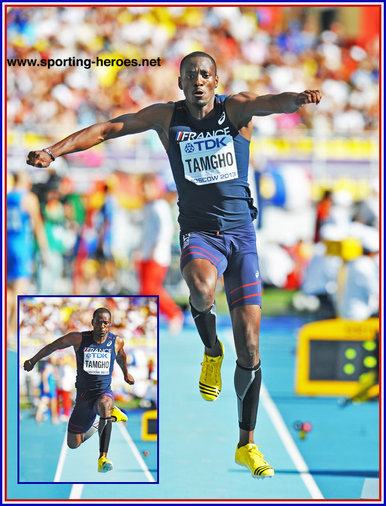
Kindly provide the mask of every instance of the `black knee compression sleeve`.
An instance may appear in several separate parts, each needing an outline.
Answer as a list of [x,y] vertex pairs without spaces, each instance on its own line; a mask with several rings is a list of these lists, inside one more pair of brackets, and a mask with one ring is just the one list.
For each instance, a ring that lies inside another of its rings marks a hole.
[[107,453],[109,445],[111,435],[112,427],[112,419],[111,417],[107,418],[103,418],[101,417],[99,421],[98,430],[100,441],[100,452],[103,453]]
[[216,343],[217,339],[216,326],[216,309],[215,302],[207,311],[201,312],[197,311],[190,302],[191,312],[196,326],[202,341],[207,348],[213,348]]
[[236,368],[234,378],[234,383],[237,396],[238,406],[239,427],[244,430],[250,431],[254,429],[255,427],[257,415],[261,382],[261,361],[253,368],[246,368],[239,366],[236,361]]

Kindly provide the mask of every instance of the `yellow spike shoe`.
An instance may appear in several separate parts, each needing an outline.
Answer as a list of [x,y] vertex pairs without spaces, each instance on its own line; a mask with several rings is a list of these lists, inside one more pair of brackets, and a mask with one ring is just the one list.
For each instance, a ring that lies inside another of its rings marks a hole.
[[128,418],[125,414],[125,413],[115,406],[114,406],[111,411],[110,415],[111,417],[115,417],[115,422],[127,422]]
[[203,398],[208,401],[215,401],[220,394],[222,385],[221,378],[221,369],[224,353],[224,348],[221,342],[219,340],[222,351],[222,355],[217,357],[212,357],[204,353],[204,361],[201,363],[202,367],[199,383],[200,392]]
[[105,473],[109,471],[113,470],[113,465],[111,461],[108,461],[106,457],[102,455],[98,460],[98,472]]
[[248,444],[236,449],[235,458],[236,464],[246,467],[250,470],[254,478],[263,478],[270,477],[274,476],[274,470],[263,458],[264,455],[258,451],[258,447],[254,444]]

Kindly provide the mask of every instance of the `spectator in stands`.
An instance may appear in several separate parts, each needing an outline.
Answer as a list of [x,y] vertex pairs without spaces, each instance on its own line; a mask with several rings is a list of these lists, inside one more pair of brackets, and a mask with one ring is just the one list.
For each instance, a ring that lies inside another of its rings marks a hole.
[[47,262],[47,254],[48,248],[47,239],[45,234],[37,196],[31,192],[31,182],[27,172],[22,171],[14,175],[14,186],[7,196],[7,302],[8,344],[12,346],[16,345],[17,321],[17,295],[26,295],[29,289],[34,271],[35,250],[34,243],[34,236],[37,241],[43,262]]
[[161,181],[153,174],[144,176],[142,183],[143,196],[145,201],[143,212],[142,238],[139,255],[141,257],[138,264],[140,286],[139,293],[145,295],[159,295],[159,310],[166,316],[171,333],[177,333],[181,330],[183,323],[183,313],[167,292],[163,285],[171,262],[171,250],[174,231],[174,222],[170,205],[162,196]]
[[345,263],[341,268],[338,278],[338,288],[336,296],[336,306],[338,316],[345,319],[364,320],[373,316],[377,316],[379,311],[379,236],[376,230],[369,227],[364,226],[361,239],[363,250],[363,255]]

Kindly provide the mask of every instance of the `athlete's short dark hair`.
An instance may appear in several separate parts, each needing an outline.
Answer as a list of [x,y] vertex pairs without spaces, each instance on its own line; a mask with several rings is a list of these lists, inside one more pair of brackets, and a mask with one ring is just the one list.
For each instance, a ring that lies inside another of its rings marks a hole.
[[216,62],[212,56],[204,52],[200,51],[196,51],[187,55],[181,60],[180,65],[180,75],[184,63],[189,59],[196,57],[204,57],[210,59],[214,67],[215,71],[215,75],[217,75],[217,67]]
[[111,321],[112,317],[111,313],[107,308],[101,307],[95,310],[93,314],[92,320],[100,313],[104,313],[104,312],[109,314]]

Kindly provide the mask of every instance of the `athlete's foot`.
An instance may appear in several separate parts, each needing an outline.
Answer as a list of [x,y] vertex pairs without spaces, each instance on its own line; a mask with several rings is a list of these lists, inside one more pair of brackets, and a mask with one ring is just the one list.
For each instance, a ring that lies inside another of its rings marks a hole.
[[217,339],[216,343],[215,344],[212,348],[205,347],[205,353],[207,356],[214,357],[218,357],[223,355],[224,353],[224,349],[222,343]]
[[258,447],[254,444],[246,444],[246,445],[236,448],[235,459],[236,464],[246,467],[250,470],[254,478],[261,478],[272,477],[274,474],[274,470],[263,458],[264,455],[258,451]]
[[103,454],[98,460],[98,472],[105,473],[109,471],[113,470],[113,466],[112,462],[107,460],[107,459]]
[[218,340],[222,354],[218,356],[210,356],[204,351],[204,361],[201,363],[202,367],[199,383],[200,392],[203,398],[208,401],[215,401],[220,394],[222,385],[221,378],[221,369],[224,353],[224,349],[222,343]]
[[114,406],[111,411],[111,412],[110,416],[113,417],[113,422],[127,422],[128,418],[125,414],[125,413],[115,406]]

